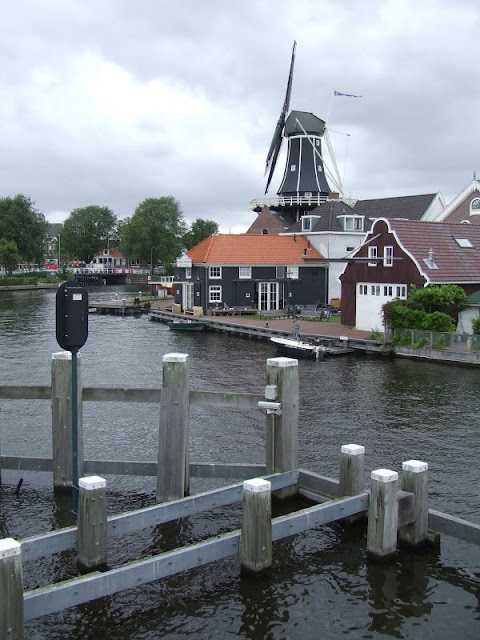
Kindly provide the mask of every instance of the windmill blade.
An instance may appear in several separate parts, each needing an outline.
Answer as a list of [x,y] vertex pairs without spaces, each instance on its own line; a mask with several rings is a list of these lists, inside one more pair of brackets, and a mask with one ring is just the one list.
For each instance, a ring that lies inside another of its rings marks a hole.
[[292,52],[290,68],[285,97],[281,112],[275,129],[270,147],[267,155],[265,173],[270,169],[269,179],[268,179],[265,193],[267,193],[270,182],[274,172],[282,141],[283,132],[287,113],[289,109],[293,79],[293,75],[295,58],[296,41],[294,41]]
[[267,194],[270,183],[272,179],[274,173],[277,160],[281,147],[283,139],[282,135],[280,134],[279,140],[277,145],[273,153],[270,170],[265,190],[265,194]]

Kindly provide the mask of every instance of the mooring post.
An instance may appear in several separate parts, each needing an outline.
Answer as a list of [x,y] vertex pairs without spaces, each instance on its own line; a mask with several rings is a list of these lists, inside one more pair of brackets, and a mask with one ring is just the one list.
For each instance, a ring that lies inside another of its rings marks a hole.
[[[71,403],[72,387],[72,354],[68,351],[52,353],[51,380],[52,434],[53,452],[53,474],[54,490],[72,490],[72,470],[73,466],[72,447],[72,407]],[[83,477],[84,457],[83,434],[83,413],[81,363],[81,356],[77,353],[77,458],[78,478]]]
[[269,568],[272,564],[272,535],[271,512],[271,482],[260,478],[244,481],[243,490],[243,505],[240,545],[241,568],[242,572],[257,574]]
[[386,469],[379,469],[371,472],[371,491],[369,505],[367,536],[367,550],[370,555],[379,559],[384,559],[396,552],[398,521],[398,505],[397,501],[398,479],[398,472]]
[[[274,473],[280,473],[298,469],[298,429],[299,393],[298,360],[284,357],[267,358],[267,385],[277,385],[277,401],[281,404],[279,416],[273,413],[267,416],[266,460],[267,474]],[[275,492],[275,496],[282,499],[295,495],[298,487],[292,486]]]
[[364,491],[364,459],[365,447],[360,445],[351,444],[341,446],[340,474],[339,489],[340,497],[358,495]]
[[24,640],[24,612],[23,589],[23,575],[21,549],[21,545],[15,540],[11,538],[0,539],[0,638],[12,640]]
[[399,532],[399,542],[414,546],[420,545],[426,542],[428,537],[428,464],[424,462],[416,460],[410,460],[402,463],[402,490],[413,493],[415,497],[414,506],[415,520],[413,523],[400,527]]
[[77,559],[80,566],[84,569],[88,570],[104,568],[107,564],[107,519],[106,496],[106,480],[97,476],[79,478],[79,500],[77,534]]
[[172,353],[163,356],[163,380],[161,396],[156,498],[157,503],[182,498],[189,493],[189,359],[187,354]]

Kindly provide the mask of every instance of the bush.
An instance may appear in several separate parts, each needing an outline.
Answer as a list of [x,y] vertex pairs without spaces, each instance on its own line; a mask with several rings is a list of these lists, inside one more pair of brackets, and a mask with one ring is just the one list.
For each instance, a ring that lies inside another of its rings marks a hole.
[[454,331],[452,319],[449,315],[442,312],[437,311],[429,314],[425,314],[425,317],[422,321],[421,325],[421,329],[426,330],[437,332],[450,332]]
[[476,335],[480,335],[480,316],[472,320],[472,325],[473,333]]

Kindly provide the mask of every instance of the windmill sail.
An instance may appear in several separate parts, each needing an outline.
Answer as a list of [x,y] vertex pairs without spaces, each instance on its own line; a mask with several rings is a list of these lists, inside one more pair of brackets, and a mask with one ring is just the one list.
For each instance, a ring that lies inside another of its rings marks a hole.
[[293,81],[293,76],[295,57],[296,40],[294,41],[292,51],[291,62],[285,97],[282,109],[274,133],[270,147],[267,155],[265,173],[266,173],[270,170],[265,191],[267,193],[275,168],[276,163],[280,150],[283,138],[283,132],[287,113],[289,109],[292,85]]

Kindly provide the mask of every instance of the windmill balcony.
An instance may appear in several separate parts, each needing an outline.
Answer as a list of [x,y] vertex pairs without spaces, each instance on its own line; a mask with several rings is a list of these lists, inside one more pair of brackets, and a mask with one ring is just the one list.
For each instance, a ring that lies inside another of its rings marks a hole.
[[314,207],[321,204],[327,200],[327,196],[324,194],[318,194],[310,196],[299,195],[288,197],[280,196],[268,198],[260,198],[252,200],[249,204],[250,209],[254,210],[256,209],[282,207],[309,206]]

